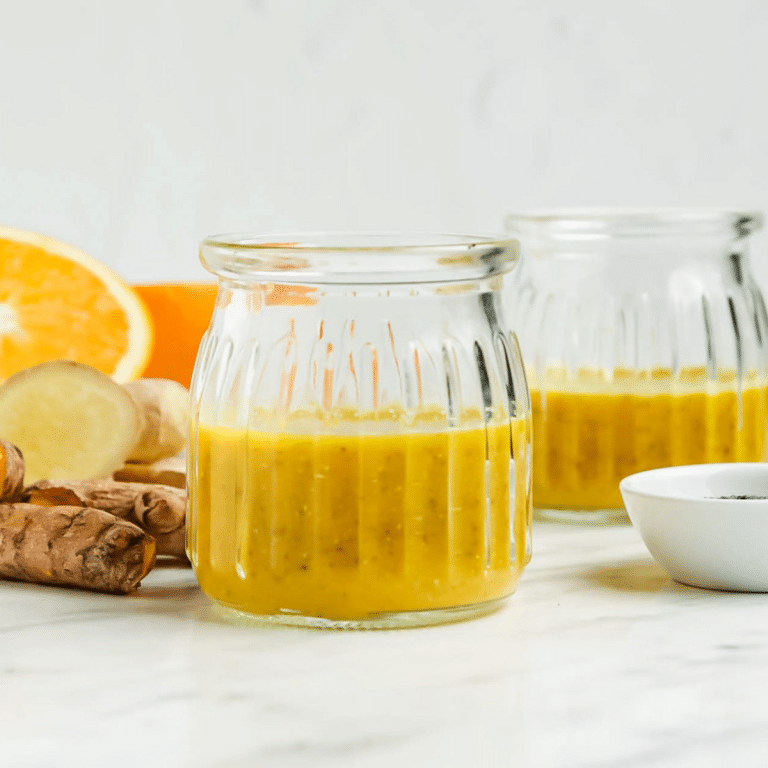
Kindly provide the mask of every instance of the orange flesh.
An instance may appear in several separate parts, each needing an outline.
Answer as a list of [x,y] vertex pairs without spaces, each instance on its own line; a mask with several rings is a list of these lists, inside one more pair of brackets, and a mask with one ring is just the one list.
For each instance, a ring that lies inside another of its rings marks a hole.
[[0,238],[2,265],[0,272],[0,306],[9,324],[0,335],[0,379],[4,379],[19,370],[52,359],[71,359],[88,364],[108,374],[112,372],[128,347],[129,328],[124,309],[106,288],[101,280],[78,263],[29,244]]
[[529,496],[526,492],[526,421],[504,421],[484,427],[458,429],[430,428],[426,418],[417,431],[383,434],[361,432],[354,428],[364,417],[347,415],[343,424],[355,433],[259,432],[200,426],[196,451],[197,477],[192,479],[190,540],[191,556],[203,591],[222,603],[253,614],[272,615],[287,611],[338,620],[367,618],[382,612],[414,611],[468,605],[501,598],[512,592],[524,565]]
[[692,373],[682,382],[661,376],[631,387],[618,385],[611,389],[591,385],[583,376],[572,388],[555,383],[546,393],[546,407],[540,390],[532,387],[533,435],[533,502],[536,507],[556,509],[621,509],[623,505],[619,489],[619,481],[629,474],[663,466],[740,461],[762,461],[768,459],[768,389],[756,382],[744,386],[740,400],[734,382],[708,385],[703,380],[698,386]]

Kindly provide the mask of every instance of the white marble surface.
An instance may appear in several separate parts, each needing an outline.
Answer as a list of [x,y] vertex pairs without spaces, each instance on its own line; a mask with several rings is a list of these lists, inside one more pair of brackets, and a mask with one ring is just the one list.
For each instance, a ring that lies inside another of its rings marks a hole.
[[589,528],[536,524],[534,559],[506,607],[492,616],[449,626],[412,630],[355,633],[285,628],[258,629],[221,623],[198,588],[190,569],[157,568],[134,595],[124,598],[0,581],[0,765],[4,767],[91,766],[354,767],[425,766],[529,766],[533,768],[646,768],[766,765],[768,750],[768,595],[709,592],[676,584],[653,562],[632,527]]

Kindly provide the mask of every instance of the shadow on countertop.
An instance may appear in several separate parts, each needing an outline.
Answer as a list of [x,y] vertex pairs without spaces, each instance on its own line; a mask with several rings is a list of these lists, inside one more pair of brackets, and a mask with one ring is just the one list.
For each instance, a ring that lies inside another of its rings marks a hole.
[[614,590],[636,592],[655,593],[666,587],[673,586],[678,586],[676,582],[672,581],[666,571],[654,561],[642,560],[634,560],[612,566],[595,568],[586,574],[586,578],[602,587]]

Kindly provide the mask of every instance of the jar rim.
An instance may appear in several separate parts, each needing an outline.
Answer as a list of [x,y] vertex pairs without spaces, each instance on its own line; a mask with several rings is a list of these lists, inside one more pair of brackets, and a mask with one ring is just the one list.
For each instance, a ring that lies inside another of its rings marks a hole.
[[[507,237],[495,235],[467,235],[454,233],[363,231],[308,231],[306,232],[280,232],[258,235],[247,232],[218,234],[204,238],[203,245],[220,246],[250,250],[299,250],[303,252],[310,251],[385,251],[421,249],[436,249],[461,246],[469,248],[481,245],[508,245],[516,241]],[[341,242],[348,239],[352,242],[347,243]],[[403,242],[385,242],[396,240]],[[311,239],[318,242],[307,242]],[[370,239],[370,243],[363,242]]]
[[505,227],[508,234],[519,236],[576,237],[580,239],[600,239],[604,238],[703,235],[714,235],[718,233],[738,239],[749,235],[763,226],[764,217],[761,211],[729,208],[664,207],[587,207],[583,208],[559,208],[524,211],[505,216]]
[[452,282],[491,277],[510,271],[519,260],[519,244],[516,239],[504,236],[441,234],[418,232],[389,232],[320,231],[316,232],[280,232],[257,235],[250,233],[223,234],[206,237],[200,245],[200,259],[205,268],[221,277],[289,283],[403,283]]

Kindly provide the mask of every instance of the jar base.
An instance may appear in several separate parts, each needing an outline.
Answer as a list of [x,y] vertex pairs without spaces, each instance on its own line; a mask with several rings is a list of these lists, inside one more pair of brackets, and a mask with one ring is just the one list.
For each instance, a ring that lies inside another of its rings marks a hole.
[[289,626],[322,629],[345,630],[370,630],[414,628],[459,622],[484,616],[493,613],[502,607],[507,597],[470,605],[415,611],[391,612],[375,614],[365,618],[345,619],[330,619],[287,611],[277,614],[266,615],[249,613],[212,598],[214,608],[219,615],[230,623],[256,627],[279,626]]
[[631,522],[625,509],[555,509],[534,507],[533,521],[562,523],[589,526],[626,525]]

